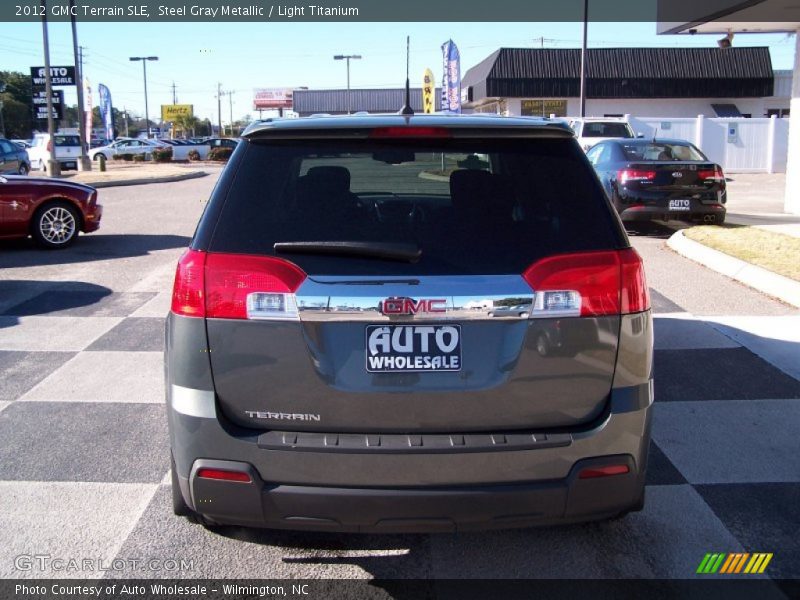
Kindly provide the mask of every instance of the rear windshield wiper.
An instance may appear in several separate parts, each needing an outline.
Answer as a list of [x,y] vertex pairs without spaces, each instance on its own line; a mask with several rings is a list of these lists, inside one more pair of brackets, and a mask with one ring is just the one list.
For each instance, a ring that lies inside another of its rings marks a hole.
[[423,253],[416,244],[410,243],[367,242],[347,241],[298,241],[296,242],[276,242],[273,247],[276,253],[284,253],[354,256],[360,256],[372,258],[410,262],[417,262]]

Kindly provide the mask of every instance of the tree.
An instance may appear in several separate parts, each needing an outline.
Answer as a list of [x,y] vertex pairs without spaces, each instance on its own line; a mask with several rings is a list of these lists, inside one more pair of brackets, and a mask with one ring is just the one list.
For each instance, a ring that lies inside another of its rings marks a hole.
[[11,71],[0,71],[0,81],[6,85],[5,91],[0,96],[3,103],[3,115],[6,132],[6,136],[10,138],[30,138],[34,125],[32,111],[32,86],[29,74]]
[[195,136],[195,132],[200,124],[200,122],[198,118],[192,115],[182,114],[175,118],[173,124],[176,130],[182,131],[184,135],[188,135]]

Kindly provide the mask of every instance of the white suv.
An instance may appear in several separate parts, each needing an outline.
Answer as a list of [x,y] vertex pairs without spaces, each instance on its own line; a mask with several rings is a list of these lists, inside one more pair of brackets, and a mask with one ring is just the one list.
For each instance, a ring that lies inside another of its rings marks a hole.
[[584,151],[588,151],[591,147],[598,143],[610,139],[643,137],[637,136],[627,121],[621,119],[609,118],[577,118],[569,121],[569,125],[573,130],[578,140],[579,144]]
[[[62,170],[76,170],[78,161],[81,153],[80,139],[77,134],[60,134],[55,134],[55,147],[54,158],[60,162]],[[31,146],[28,150],[31,168],[46,171],[52,145],[49,134],[45,133],[34,134]]]

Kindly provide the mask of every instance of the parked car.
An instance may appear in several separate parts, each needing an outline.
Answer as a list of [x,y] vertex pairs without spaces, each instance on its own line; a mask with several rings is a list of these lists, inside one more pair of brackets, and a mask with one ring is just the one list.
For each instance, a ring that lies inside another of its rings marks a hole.
[[627,121],[617,118],[581,118],[569,120],[569,125],[574,131],[582,150],[587,151],[596,144],[605,140],[618,138],[627,139],[636,138],[637,136]]
[[169,145],[157,140],[131,139],[122,139],[113,142],[110,144],[89,150],[89,157],[93,160],[99,160],[101,155],[108,160],[119,154],[147,154],[158,148],[165,147]]
[[[81,151],[80,138],[75,134],[54,134],[55,145],[53,158],[59,162],[62,170],[76,170]],[[32,169],[46,171],[48,162],[53,144],[48,133],[39,133],[34,135],[31,147],[28,152]]]
[[233,138],[208,138],[201,143],[209,146],[212,150],[215,148],[224,147],[234,149],[238,146],[238,140]]
[[695,146],[688,141],[675,139],[633,140],[606,140],[587,151],[587,157],[593,166],[612,203],[624,221],[675,220],[721,224],[725,222],[727,194],[725,177],[721,167],[711,161]]
[[0,174],[14,174],[27,175],[30,170],[30,160],[27,151],[12,141],[0,137]]
[[5,175],[0,177],[0,238],[15,238],[31,236],[40,246],[50,249],[66,248],[77,239],[79,230],[85,233],[96,231],[99,227],[102,215],[102,206],[97,203],[97,190],[88,186],[63,180]]
[[[174,512],[201,522],[334,531],[381,532],[461,530],[523,526],[610,518],[643,507],[652,397],[653,328],[643,265],[570,130],[564,124],[526,118],[367,115],[278,120],[250,125],[213,192],[190,245],[178,262],[166,335],[166,384]],[[540,354],[533,331],[555,321],[576,345],[561,356]],[[528,310],[495,319],[491,311],[504,304],[529,305]],[[487,157],[481,168],[457,168],[471,155]],[[438,177],[443,162],[452,174]]]

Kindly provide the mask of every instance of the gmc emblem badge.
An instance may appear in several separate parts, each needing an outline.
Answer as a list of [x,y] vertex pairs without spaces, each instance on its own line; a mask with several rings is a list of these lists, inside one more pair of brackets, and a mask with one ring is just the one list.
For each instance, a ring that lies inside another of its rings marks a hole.
[[385,315],[412,315],[420,313],[444,313],[446,309],[446,299],[427,299],[415,300],[411,298],[387,298],[380,303],[380,312]]

